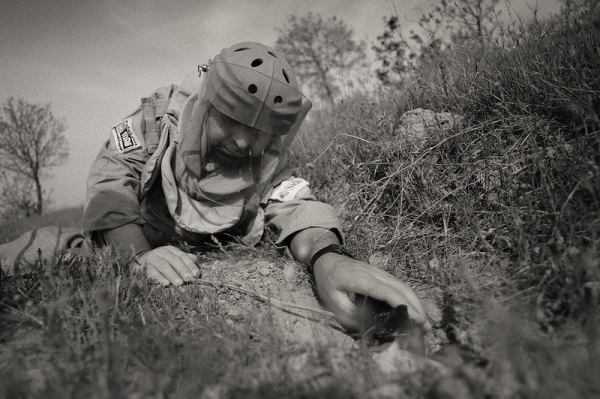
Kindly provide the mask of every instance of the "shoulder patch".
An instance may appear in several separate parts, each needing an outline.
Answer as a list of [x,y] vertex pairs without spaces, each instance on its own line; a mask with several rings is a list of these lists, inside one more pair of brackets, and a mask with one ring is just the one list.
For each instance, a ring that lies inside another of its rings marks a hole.
[[130,117],[125,119],[115,126],[112,129],[113,136],[116,148],[121,153],[125,153],[134,149],[141,147],[141,144],[135,133],[133,129],[133,125],[132,118]]
[[281,201],[283,202],[293,200],[300,191],[309,185],[308,181],[304,179],[300,178],[296,178],[292,176],[283,182],[275,188],[272,194],[269,198],[271,200]]

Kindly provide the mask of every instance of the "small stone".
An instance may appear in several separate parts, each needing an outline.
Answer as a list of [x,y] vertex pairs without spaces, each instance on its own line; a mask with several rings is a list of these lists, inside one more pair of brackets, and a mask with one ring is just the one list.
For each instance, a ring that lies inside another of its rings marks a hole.
[[437,270],[439,266],[440,261],[436,258],[432,258],[429,262],[429,268],[432,270]]
[[264,266],[259,271],[260,274],[264,276],[269,276],[271,273],[270,267]]
[[241,311],[241,310],[234,308],[230,308],[229,310],[228,308],[228,313],[226,317],[229,320],[231,320],[235,322],[241,321],[243,319],[243,315]]
[[283,269],[283,276],[285,280],[285,281],[289,283],[294,282],[296,275],[297,271],[295,266],[291,264],[286,264]]

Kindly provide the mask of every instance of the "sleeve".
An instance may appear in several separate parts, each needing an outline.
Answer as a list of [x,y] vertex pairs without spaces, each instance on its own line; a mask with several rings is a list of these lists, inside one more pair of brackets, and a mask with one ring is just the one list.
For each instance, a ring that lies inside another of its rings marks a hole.
[[287,239],[294,234],[307,228],[318,227],[334,231],[342,243],[344,238],[340,222],[333,207],[325,203],[316,200],[310,189],[307,180],[291,176],[270,191],[267,204],[265,208],[265,218],[267,222],[267,227],[275,231],[278,237],[276,242],[276,246],[284,246]]
[[111,137],[106,141],[92,165],[87,181],[86,200],[84,210],[84,231],[93,232],[117,228],[131,223],[142,225],[142,221],[139,198],[142,170],[149,157],[143,135],[143,122],[141,108],[112,128]]
[[142,229],[139,225],[131,223],[114,229],[102,231],[98,236],[97,242],[101,243],[101,245],[111,245],[122,250],[125,255],[127,261],[131,261],[135,257],[153,249],[148,242],[143,233]]

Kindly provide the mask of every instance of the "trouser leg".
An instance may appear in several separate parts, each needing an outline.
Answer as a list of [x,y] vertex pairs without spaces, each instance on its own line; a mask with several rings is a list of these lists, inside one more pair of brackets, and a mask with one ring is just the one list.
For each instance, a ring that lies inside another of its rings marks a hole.
[[77,228],[67,228],[55,226],[51,226],[35,229],[27,232],[14,241],[0,245],[0,263],[3,274],[12,274],[18,272],[27,272],[32,270],[38,262],[46,263],[52,261],[66,250],[81,246],[85,239],[81,230]]

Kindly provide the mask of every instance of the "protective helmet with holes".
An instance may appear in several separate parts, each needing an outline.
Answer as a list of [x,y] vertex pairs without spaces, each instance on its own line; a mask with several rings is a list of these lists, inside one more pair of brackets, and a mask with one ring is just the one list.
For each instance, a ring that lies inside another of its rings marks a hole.
[[287,61],[267,46],[258,43],[244,42],[222,50],[215,58],[211,64],[206,78],[207,82],[205,97],[218,111],[246,125],[274,135],[286,134],[297,121],[299,114],[305,114],[304,109],[307,101],[299,90],[295,75]]

